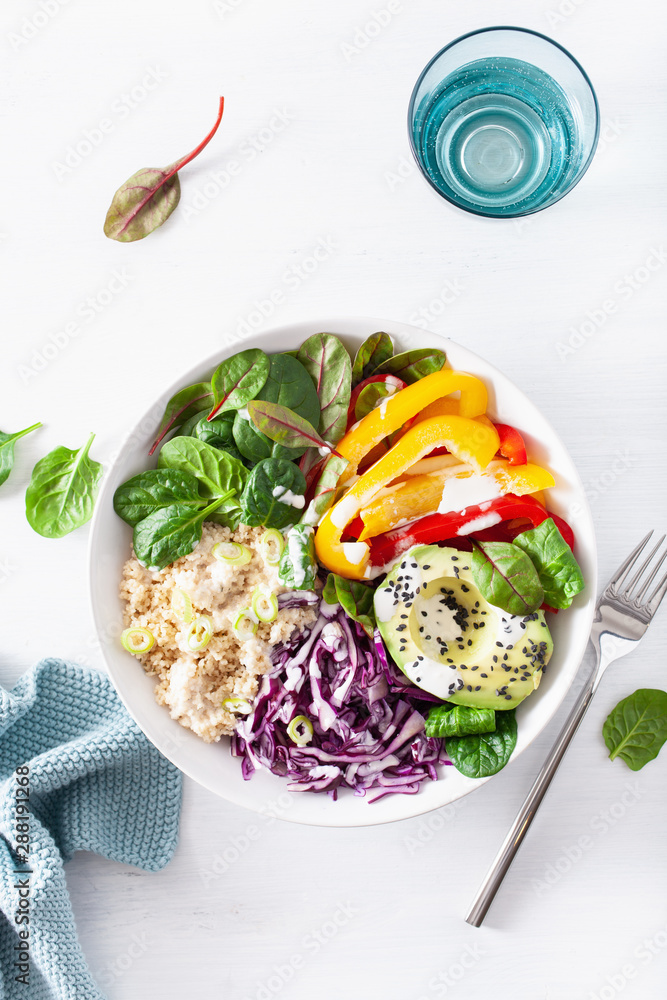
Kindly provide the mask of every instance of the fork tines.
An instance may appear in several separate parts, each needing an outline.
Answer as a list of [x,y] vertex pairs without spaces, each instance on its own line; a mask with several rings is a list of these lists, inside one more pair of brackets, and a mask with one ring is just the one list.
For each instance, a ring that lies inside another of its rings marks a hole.
[[632,601],[637,607],[644,607],[652,616],[667,592],[667,573],[662,578],[648,598],[646,596],[658,573],[667,558],[667,548],[663,552],[651,569],[647,579],[642,582],[644,576],[665,540],[665,534],[660,538],[649,554],[636,571],[628,583],[624,583],[654,534],[651,530],[633,551],[621,566],[609,586],[610,592],[615,596],[621,597],[628,601]]

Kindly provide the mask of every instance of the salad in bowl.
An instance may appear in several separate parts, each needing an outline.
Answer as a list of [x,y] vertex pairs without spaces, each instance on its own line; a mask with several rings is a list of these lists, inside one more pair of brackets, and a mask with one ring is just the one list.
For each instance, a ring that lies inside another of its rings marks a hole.
[[[312,332],[304,325],[288,338],[271,337],[230,355],[171,394],[157,429],[136,431],[106,484],[107,499],[113,494],[113,556],[121,581],[117,612],[93,573],[93,600],[105,647],[113,679],[142,728],[184,770],[226,796],[256,806],[274,785],[300,795],[290,818],[344,825],[357,808],[373,803],[377,816],[352,820],[366,824],[418,813],[456,798],[497,771],[540,730],[566,691],[588,632],[592,602],[590,523],[584,503],[577,516],[577,539],[566,519],[563,498],[584,499],[566,455],[547,424],[546,444],[536,427],[513,419],[518,391],[467,351],[414,330],[407,351],[402,327],[361,338],[342,324],[326,324],[342,334]],[[546,709],[523,704],[540,686],[560,692]],[[90,554],[99,555],[102,512],[94,526]],[[156,696],[152,709],[146,697],[147,682]]]

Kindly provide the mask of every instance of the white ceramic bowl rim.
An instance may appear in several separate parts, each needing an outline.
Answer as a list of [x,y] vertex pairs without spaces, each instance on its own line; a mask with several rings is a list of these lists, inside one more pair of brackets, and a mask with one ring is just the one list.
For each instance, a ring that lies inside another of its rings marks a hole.
[[122,627],[122,610],[117,591],[122,565],[129,553],[130,529],[114,514],[112,503],[113,493],[121,482],[152,464],[146,455],[168,399],[181,387],[203,379],[225,357],[247,347],[258,346],[269,352],[294,349],[316,331],[336,332],[352,350],[375,330],[385,330],[395,339],[397,350],[428,346],[445,346],[451,366],[478,374],[489,387],[489,412],[523,431],[532,461],[547,465],[556,477],[556,487],[550,491],[550,507],[565,518],[576,509],[577,554],[588,586],[569,611],[559,614],[552,625],[556,650],[539,690],[519,707],[519,741],[512,761],[538,736],[561,704],[576,674],[588,640],[597,590],[595,539],[592,518],[579,476],[561,440],[539,411],[499,370],[459,344],[412,326],[374,318],[337,317],[297,322],[244,339],[232,338],[213,355],[178,375],[174,384],[166,389],[126,438],[106,476],[96,507],[89,543],[89,579],[93,617],[109,673],[121,699],[141,729],[160,751],[186,774],[215,793],[239,805],[294,822],[337,827],[372,825],[414,817],[448,804],[484,784],[490,779],[467,779],[452,767],[443,768],[443,777],[436,782],[425,781],[417,796],[392,795],[372,804],[345,789],[336,802],[322,794],[287,792],[285,780],[260,771],[247,782],[241,776],[240,761],[231,757],[226,741],[208,745],[178,724],[153,699],[153,682],[117,641]]

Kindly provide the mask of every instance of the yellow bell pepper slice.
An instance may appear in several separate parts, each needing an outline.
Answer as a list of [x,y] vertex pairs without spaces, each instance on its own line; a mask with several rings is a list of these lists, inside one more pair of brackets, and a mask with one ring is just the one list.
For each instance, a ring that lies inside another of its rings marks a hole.
[[363,542],[343,543],[342,538],[345,529],[362,508],[366,507],[379,491],[422,457],[437,447],[446,447],[462,461],[470,464],[479,471],[486,467],[496,453],[499,441],[496,429],[485,427],[472,418],[452,415],[438,417],[421,422],[410,428],[385,456],[381,458],[354,483],[342,498],[325,514],[315,534],[315,549],[319,561],[330,570],[344,577],[362,580],[369,555],[369,546]]
[[474,376],[464,372],[441,370],[425,377],[384,400],[380,406],[374,409],[348,431],[336,446],[337,452],[347,459],[349,464],[341,478],[341,483],[355,475],[363,458],[386,437],[398,431],[409,420],[431,403],[456,391],[460,391],[462,397],[456,401],[459,415],[469,418],[485,413],[488,396],[484,383]]
[[[359,513],[365,525],[359,537],[360,542],[392,529],[400,524],[423,517],[438,511],[445,496],[448,480],[468,479],[475,474],[472,469],[461,470],[461,466],[453,466],[430,474],[414,476],[398,487],[390,487],[383,496],[378,496]],[[512,493],[520,496],[554,486],[554,478],[548,470],[530,463],[513,467],[506,459],[490,462],[483,474],[488,483],[488,496],[482,497],[482,501],[493,498],[499,494]]]

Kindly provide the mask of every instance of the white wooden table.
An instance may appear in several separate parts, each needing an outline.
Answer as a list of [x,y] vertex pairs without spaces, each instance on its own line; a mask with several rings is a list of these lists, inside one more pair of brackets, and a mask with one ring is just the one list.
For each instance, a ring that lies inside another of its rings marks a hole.
[[[149,0],[102,5],[60,0],[6,0],[1,11],[3,172],[0,249],[4,277],[0,425],[4,431],[44,420],[45,428],[22,443],[14,473],[0,494],[1,683],[8,685],[44,654],[100,665],[86,599],[86,528],[56,543],[35,535],[24,520],[23,495],[32,464],[55,445],[79,446],[95,430],[94,456],[107,462],[146,404],[187,365],[214,350],[222,335],[334,312],[388,316],[441,331],[492,360],[538,403],[566,440],[585,481],[597,523],[602,579],[650,526],[664,526],[667,482],[665,303],[665,10],[657,0],[479,0],[473,6],[426,0],[342,0],[324,5],[302,0]],[[102,987],[113,1000],[200,995],[248,1000],[366,997],[400,1000],[495,996],[505,1000],[662,999],[667,961],[665,754],[637,775],[607,759],[600,726],[613,705],[637,687],[666,687],[667,619],[663,614],[638,652],[609,672],[491,914],[480,931],[463,923],[463,914],[565,715],[566,705],[528,752],[486,786],[456,805],[417,820],[377,828],[330,831],[266,822],[186,781],[180,844],[174,861],[160,874],[146,874],[87,855],[78,855],[66,869],[84,950]],[[580,58],[597,88],[602,110],[602,142],[589,174],[562,203],[523,223],[481,220],[452,209],[436,197],[411,164],[404,121],[411,84],[435,49],[460,33],[498,21],[546,31]],[[207,152],[184,172],[181,207],[163,230],[132,246],[113,243],[102,236],[104,214],[116,186],[140,166],[165,165],[195,146],[213,122],[220,93],[228,99],[223,125]]]

